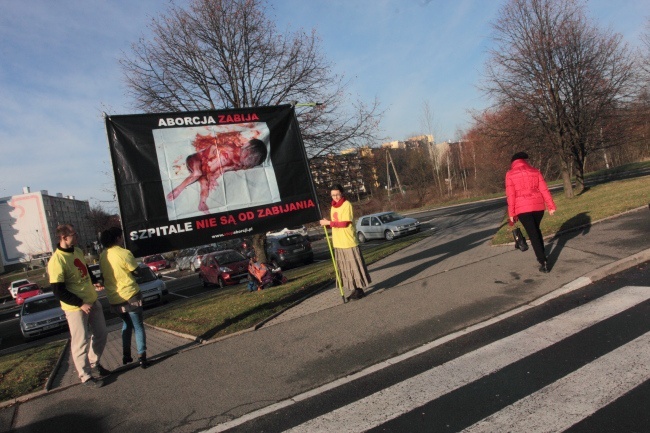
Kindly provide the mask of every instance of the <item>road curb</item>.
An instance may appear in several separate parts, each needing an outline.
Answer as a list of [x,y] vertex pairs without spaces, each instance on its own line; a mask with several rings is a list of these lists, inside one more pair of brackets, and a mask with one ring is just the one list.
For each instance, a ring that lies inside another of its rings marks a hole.
[[60,367],[64,357],[70,345],[70,339],[66,339],[66,344],[65,344],[53,369],[49,376],[44,388],[47,391],[51,391],[52,383]]
[[650,260],[650,249],[647,249],[636,254],[604,266],[596,270],[590,272],[585,275],[585,277],[590,279],[592,283],[611,275],[630,268],[636,265]]

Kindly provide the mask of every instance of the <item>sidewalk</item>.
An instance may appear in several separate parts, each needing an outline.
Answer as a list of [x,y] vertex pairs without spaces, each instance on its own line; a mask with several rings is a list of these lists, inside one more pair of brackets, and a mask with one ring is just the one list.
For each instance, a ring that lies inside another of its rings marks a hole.
[[645,208],[563,235],[547,244],[552,273],[540,274],[532,250],[523,253],[510,246],[493,247],[488,242],[503,218],[501,212],[443,217],[435,220],[436,234],[370,266],[373,283],[366,298],[344,304],[338,291],[333,285],[277,316],[255,331],[200,345],[190,340],[147,328],[150,356],[161,360],[146,370],[122,368],[119,329],[113,327],[102,362],[108,369],[118,369],[98,391],[71,385],[75,378],[68,365],[54,391],[0,410],[0,432],[8,431],[7,419],[15,431],[90,431],[191,432],[200,431],[317,388],[445,336],[527,304],[561,288],[572,290],[595,280],[650,259],[650,212]]
[[[147,350],[148,359],[152,362],[156,362],[166,357],[177,353],[183,350],[200,344],[190,339],[159,330],[150,326],[146,326]],[[139,367],[137,363],[137,355],[134,362],[123,367],[122,360],[121,323],[117,318],[108,323],[108,339],[101,361],[102,366],[110,370],[118,373],[132,368]],[[51,389],[64,388],[79,384],[79,377],[75,367],[70,358],[70,350],[65,350],[58,369],[51,383]],[[132,339],[132,353],[137,354],[134,337]]]

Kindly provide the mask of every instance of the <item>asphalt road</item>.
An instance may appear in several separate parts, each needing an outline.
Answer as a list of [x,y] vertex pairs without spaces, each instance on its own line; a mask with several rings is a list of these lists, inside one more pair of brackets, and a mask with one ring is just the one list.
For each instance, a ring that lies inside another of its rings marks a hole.
[[[379,406],[390,407],[401,404],[399,393],[401,386],[413,398],[422,398],[416,384],[437,366],[470,356],[493,343],[499,343],[518,333],[562,315],[573,314],[576,308],[587,305],[608,295],[615,296],[620,289],[627,286],[650,286],[650,263],[646,262],[493,325],[455,339],[445,344],[356,380],[242,424],[228,431],[239,432],[280,432],[289,430],[293,432],[357,430],[370,416],[372,401],[382,400]],[[534,399],[557,382],[568,381],[582,370],[588,371],[591,363],[606,358],[650,330],[650,301],[645,301],[578,332],[529,356],[520,359],[496,372],[480,376],[474,381],[442,395],[416,408],[364,431],[377,432],[445,432],[460,431],[474,425],[495,412],[508,412],[512,406],[527,398]],[[616,431],[646,431],[650,422],[647,405],[650,400],[650,382],[643,383],[572,426],[570,432]],[[576,413],[591,407],[578,397],[581,390],[572,390],[571,394]],[[595,384],[607,381],[607,372],[594,367],[595,374],[585,380]],[[460,376],[464,374],[457,365],[453,374]],[[435,393],[436,385],[421,391]],[[469,371],[481,369],[470,362]],[[498,431],[489,426],[477,431]],[[440,379],[452,381],[452,377],[447,376]],[[321,418],[320,424],[312,420]]]

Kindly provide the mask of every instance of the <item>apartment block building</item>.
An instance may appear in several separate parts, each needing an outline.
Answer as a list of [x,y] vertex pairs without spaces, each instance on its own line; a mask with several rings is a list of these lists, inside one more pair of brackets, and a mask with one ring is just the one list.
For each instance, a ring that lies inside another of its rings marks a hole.
[[97,235],[94,231],[89,220],[90,206],[88,201],[77,200],[74,196],[68,196],[58,193],[53,196],[46,190],[32,193],[28,187],[23,187],[23,194],[0,198],[0,259],[5,267],[24,265],[36,260],[46,260],[51,254],[57,243],[55,236],[56,227],[60,224],[68,223],[73,225],[78,235],[78,245],[85,251],[93,248]]

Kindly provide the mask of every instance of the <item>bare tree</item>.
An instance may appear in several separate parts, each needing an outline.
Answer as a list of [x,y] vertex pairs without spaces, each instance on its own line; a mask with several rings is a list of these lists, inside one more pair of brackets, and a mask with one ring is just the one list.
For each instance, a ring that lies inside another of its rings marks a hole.
[[[377,100],[368,106],[362,102],[348,102],[347,81],[332,72],[332,66],[320,50],[320,42],[315,31],[278,32],[274,23],[267,15],[267,6],[265,0],[191,0],[185,9],[172,3],[166,14],[152,20],[150,25],[151,39],[141,39],[132,45],[132,54],[123,56],[121,62],[129,95],[134,99],[136,108],[146,112],[236,108],[285,104],[293,101],[322,103],[317,109],[298,107],[297,112],[307,153],[311,157],[373,142],[380,115]],[[259,258],[264,259],[263,238],[258,236],[253,243]]]
[[428,145],[429,155],[433,171],[433,177],[440,193],[442,196],[443,190],[443,184],[441,178],[441,166],[440,155],[435,146],[435,135],[434,114],[433,110],[430,106],[429,101],[423,101],[422,112],[420,121],[423,129],[427,135],[431,135],[433,138],[432,142]]
[[487,66],[485,91],[496,99],[497,104],[515,106],[540,127],[560,165],[566,195],[572,198],[571,171],[575,167],[578,192],[584,188],[584,166],[587,155],[605,145],[599,134],[601,127],[615,116],[625,112],[619,109],[633,95],[634,63],[620,35],[599,29],[586,18],[584,4],[578,0],[510,0],[501,10],[499,19],[494,23],[496,47],[491,53]]

